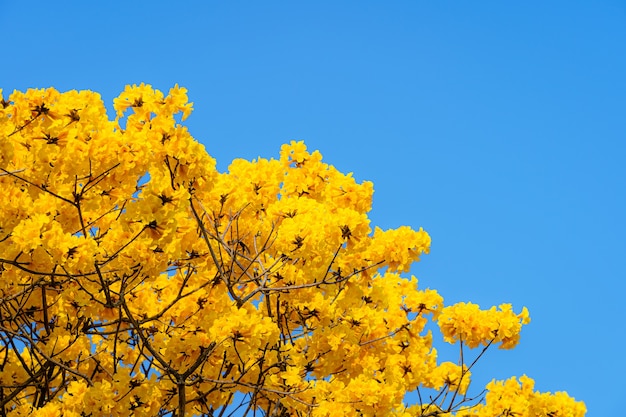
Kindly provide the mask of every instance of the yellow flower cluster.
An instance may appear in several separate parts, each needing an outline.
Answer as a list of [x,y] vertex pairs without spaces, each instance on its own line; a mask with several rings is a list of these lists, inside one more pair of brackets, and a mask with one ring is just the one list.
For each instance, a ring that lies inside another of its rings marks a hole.
[[[4,192],[0,219],[0,400],[7,416],[98,416],[212,415],[237,409],[245,414],[330,416],[423,415],[488,412],[509,407],[521,388],[513,383],[492,383],[486,402],[466,409],[471,365],[439,361],[427,323],[438,322],[445,339],[471,348],[499,342],[504,349],[515,346],[529,313],[514,314],[509,304],[483,311],[471,303],[446,306],[436,290],[418,288],[418,280],[401,276],[430,249],[430,237],[425,231],[402,227],[392,230],[371,229],[367,213],[371,209],[373,184],[360,182],[323,162],[320,152],[309,152],[302,141],[283,145],[278,159],[234,160],[226,172],[217,172],[214,160],[180,123],[192,110],[185,89],[175,86],[166,95],[145,84],[127,87],[114,102],[115,118],[110,120],[99,95],[89,91],[30,90],[0,97],[0,186]],[[525,409],[554,411],[583,410],[584,406],[563,394],[532,394]],[[431,402],[406,407],[405,394],[422,389],[439,391]]]
[[464,411],[457,413],[457,417],[483,417],[500,416],[533,417],[537,416],[558,417],[581,417],[585,415],[586,409],[584,403],[575,401],[565,393],[559,392],[554,394],[548,393],[541,393],[534,391],[534,381],[525,375],[519,378],[519,383],[515,377],[505,381],[493,381],[488,384],[485,403]]
[[445,341],[451,343],[462,342],[470,348],[476,348],[481,344],[485,346],[495,343],[500,343],[500,349],[513,349],[518,343],[522,325],[531,322],[528,311],[525,306],[520,314],[514,314],[511,304],[501,304],[499,308],[493,307],[488,310],[481,310],[477,304],[461,302],[444,308],[438,318],[438,323]]

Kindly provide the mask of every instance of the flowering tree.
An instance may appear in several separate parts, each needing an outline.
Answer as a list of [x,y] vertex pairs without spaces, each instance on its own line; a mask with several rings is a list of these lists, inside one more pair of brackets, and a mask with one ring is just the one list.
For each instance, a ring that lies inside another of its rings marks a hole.
[[[511,349],[518,343],[521,327],[530,321],[526,308],[515,314],[510,304],[483,310],[471,302],[445,306],[435,290],[418,288],[416,279],[400,276],[429,249],[430,237],[422,229],[371,230],[367,214],[372,204],[372,183],[360,183],[324,163],[319,152],[309,153],[301,141],[282,146],[279,159],[235,160],[225,174],[179,122],[193,110],[184,89],[175,86],[166,96],[146,85],[128,87],[114,102],[117,118],[109,120],[99,94],[89,91],[30,90],[0,97],[0,185],[3,192],[0,213],[0,411],[2,416],[248,416],[584,416],[585,406],[562,393],[546,394],[535,392],[530,377],[491,382],[483,392],[469,393],[472,366],[490,346]],[[460,360],[440,361],[425,326],[430,321],[439,326],[446,342],[459,345]],[[405,394],[415,392],[416,404],[405,404]]]

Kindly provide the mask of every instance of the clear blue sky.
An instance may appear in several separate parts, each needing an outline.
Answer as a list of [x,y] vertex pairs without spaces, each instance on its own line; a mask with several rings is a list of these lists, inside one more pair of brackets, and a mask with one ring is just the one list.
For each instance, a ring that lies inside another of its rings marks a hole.
[[311,149],[319,149],[329,163],[375,183],[374,223],[386,228],[407,225],[424,228],[433,236],[432,252],[413,268],[422,285],[438,289],[448,302],[471,300],[485,307],[505,302],[530,308],[532,319],[516,351],[491,351],[475,371],[477,382],[527,373],[542,391],[564,390],[587,403],[589,416],[622,415],[626,344],[626,193],[626,2],[617,0],[571,1],[467,2],[437,1],[195,2],[131,1],[81,2],[0,1],[0,26],[3,36],[0,83],[6,95],[15,89],[53,86],[61,90],[90,89],[100,92],[109,106],[126,84],[145,82],[165,91],[176,83],[188,88],[196,109],[186,124],[224,169],[233,158],[276,157],[281,143],[303,139]]

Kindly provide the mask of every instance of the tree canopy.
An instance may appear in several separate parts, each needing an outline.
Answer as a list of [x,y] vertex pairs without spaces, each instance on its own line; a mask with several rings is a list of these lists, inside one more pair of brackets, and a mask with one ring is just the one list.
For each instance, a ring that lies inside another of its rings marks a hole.
[[[277,159],[234,160],[226,172],[217,172],[215,161],[181,124],[193,109],[185,90],[176,86],[166,95],[145,84],[129,86],[114,100],[115,118],[109,119],[100,95],[91,91],[30,90],[0,97],[0,290],[0,414],[8,416],[241,416],[248,415],[283,416],[584,416],[586,407],[564,393],[539,393],[528,376],[489,383],[483,391],[470,385],[472,367],[489,347],[514,348],[530,315],[525,307],[516,312],[509,303],[483,310],[471,302],[446,305],[436,290],[418,287],[417,279],[407,276],[413,263],[429,251],[430,237],[425,231],[403,227],[387,231],[371,226],[367,214],[371,208],[373,187],[323,162],[319,151],[309,152],[303,142],[284,144]],[[441,359],[437,354],[429,326],[438,326],[445,341],[459,346],[460,358]],[[419,400],[407,404],[407,392]]]

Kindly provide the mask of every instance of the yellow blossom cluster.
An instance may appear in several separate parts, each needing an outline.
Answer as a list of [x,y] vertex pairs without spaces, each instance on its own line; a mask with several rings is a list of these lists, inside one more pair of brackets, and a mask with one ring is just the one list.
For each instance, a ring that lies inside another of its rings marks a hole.
[[548,393],[541,393],[534,391],[534,380],[524,375],[518,379],[513,377],[505,381],[493,381],[488,384],[485,403],[464,411],[457,413],[457,417],[480,417],[503,416],[536,417],[540,416],[553,417],[577,417],[584,416],[586,412],[585,405],[581,402],[576,402],[564,392]]
[[[372,228],[367,214],[372,205],[373,184],[358,181],[323,162],[320,152],[309,152],[302,141],[283,145],[278,159],[234,160],[225,172],[218,172],[214,160],[180,123],[193,111],[185,89],[175,86],[166,94],[144,84],[128,86],[114,102],[115,117],[110,120],[99,94],[89,91],[28,90],[0,96],[0,186],[4,192],[0,214],[0,407],[6,416],[129,416],[242,414],[283,416],[468,415],[491,415],[506,409],[530,415],[541,410],[575,416],[584,415],[584,405],[563,394],[538,394],[509,381],[490,383],[486,401],[470,404],[471,365],[439,360],[427,323],[438,324],[446,341],[471,348],[499,343],[502,348],[514,348],[529,314],[525,308],[518,315],[506,304],[485,311],[470,303],[444,306],[443,299],[434,289],[419,288],[417,279],[401,276],[430,249],[430,237],[424,230]],[[405,394],[426,389],[440,393],[429,400],[409,407]]]
[[479,306],[473,303],[462,302],[454,305],[445,307],[438,318],[438,323],[445,341],[451,343],[462,342],[470,348],[475,348],[482,344],[486,346],[492,343],[500,343],[500,349],[510,349],[515,347],[519,341],[521,326],[530,322],[529,311],[524,307],[521,313],[515,315],[510,304],[501,304],[498,310],[495,306],[487,310],[481,310]]

